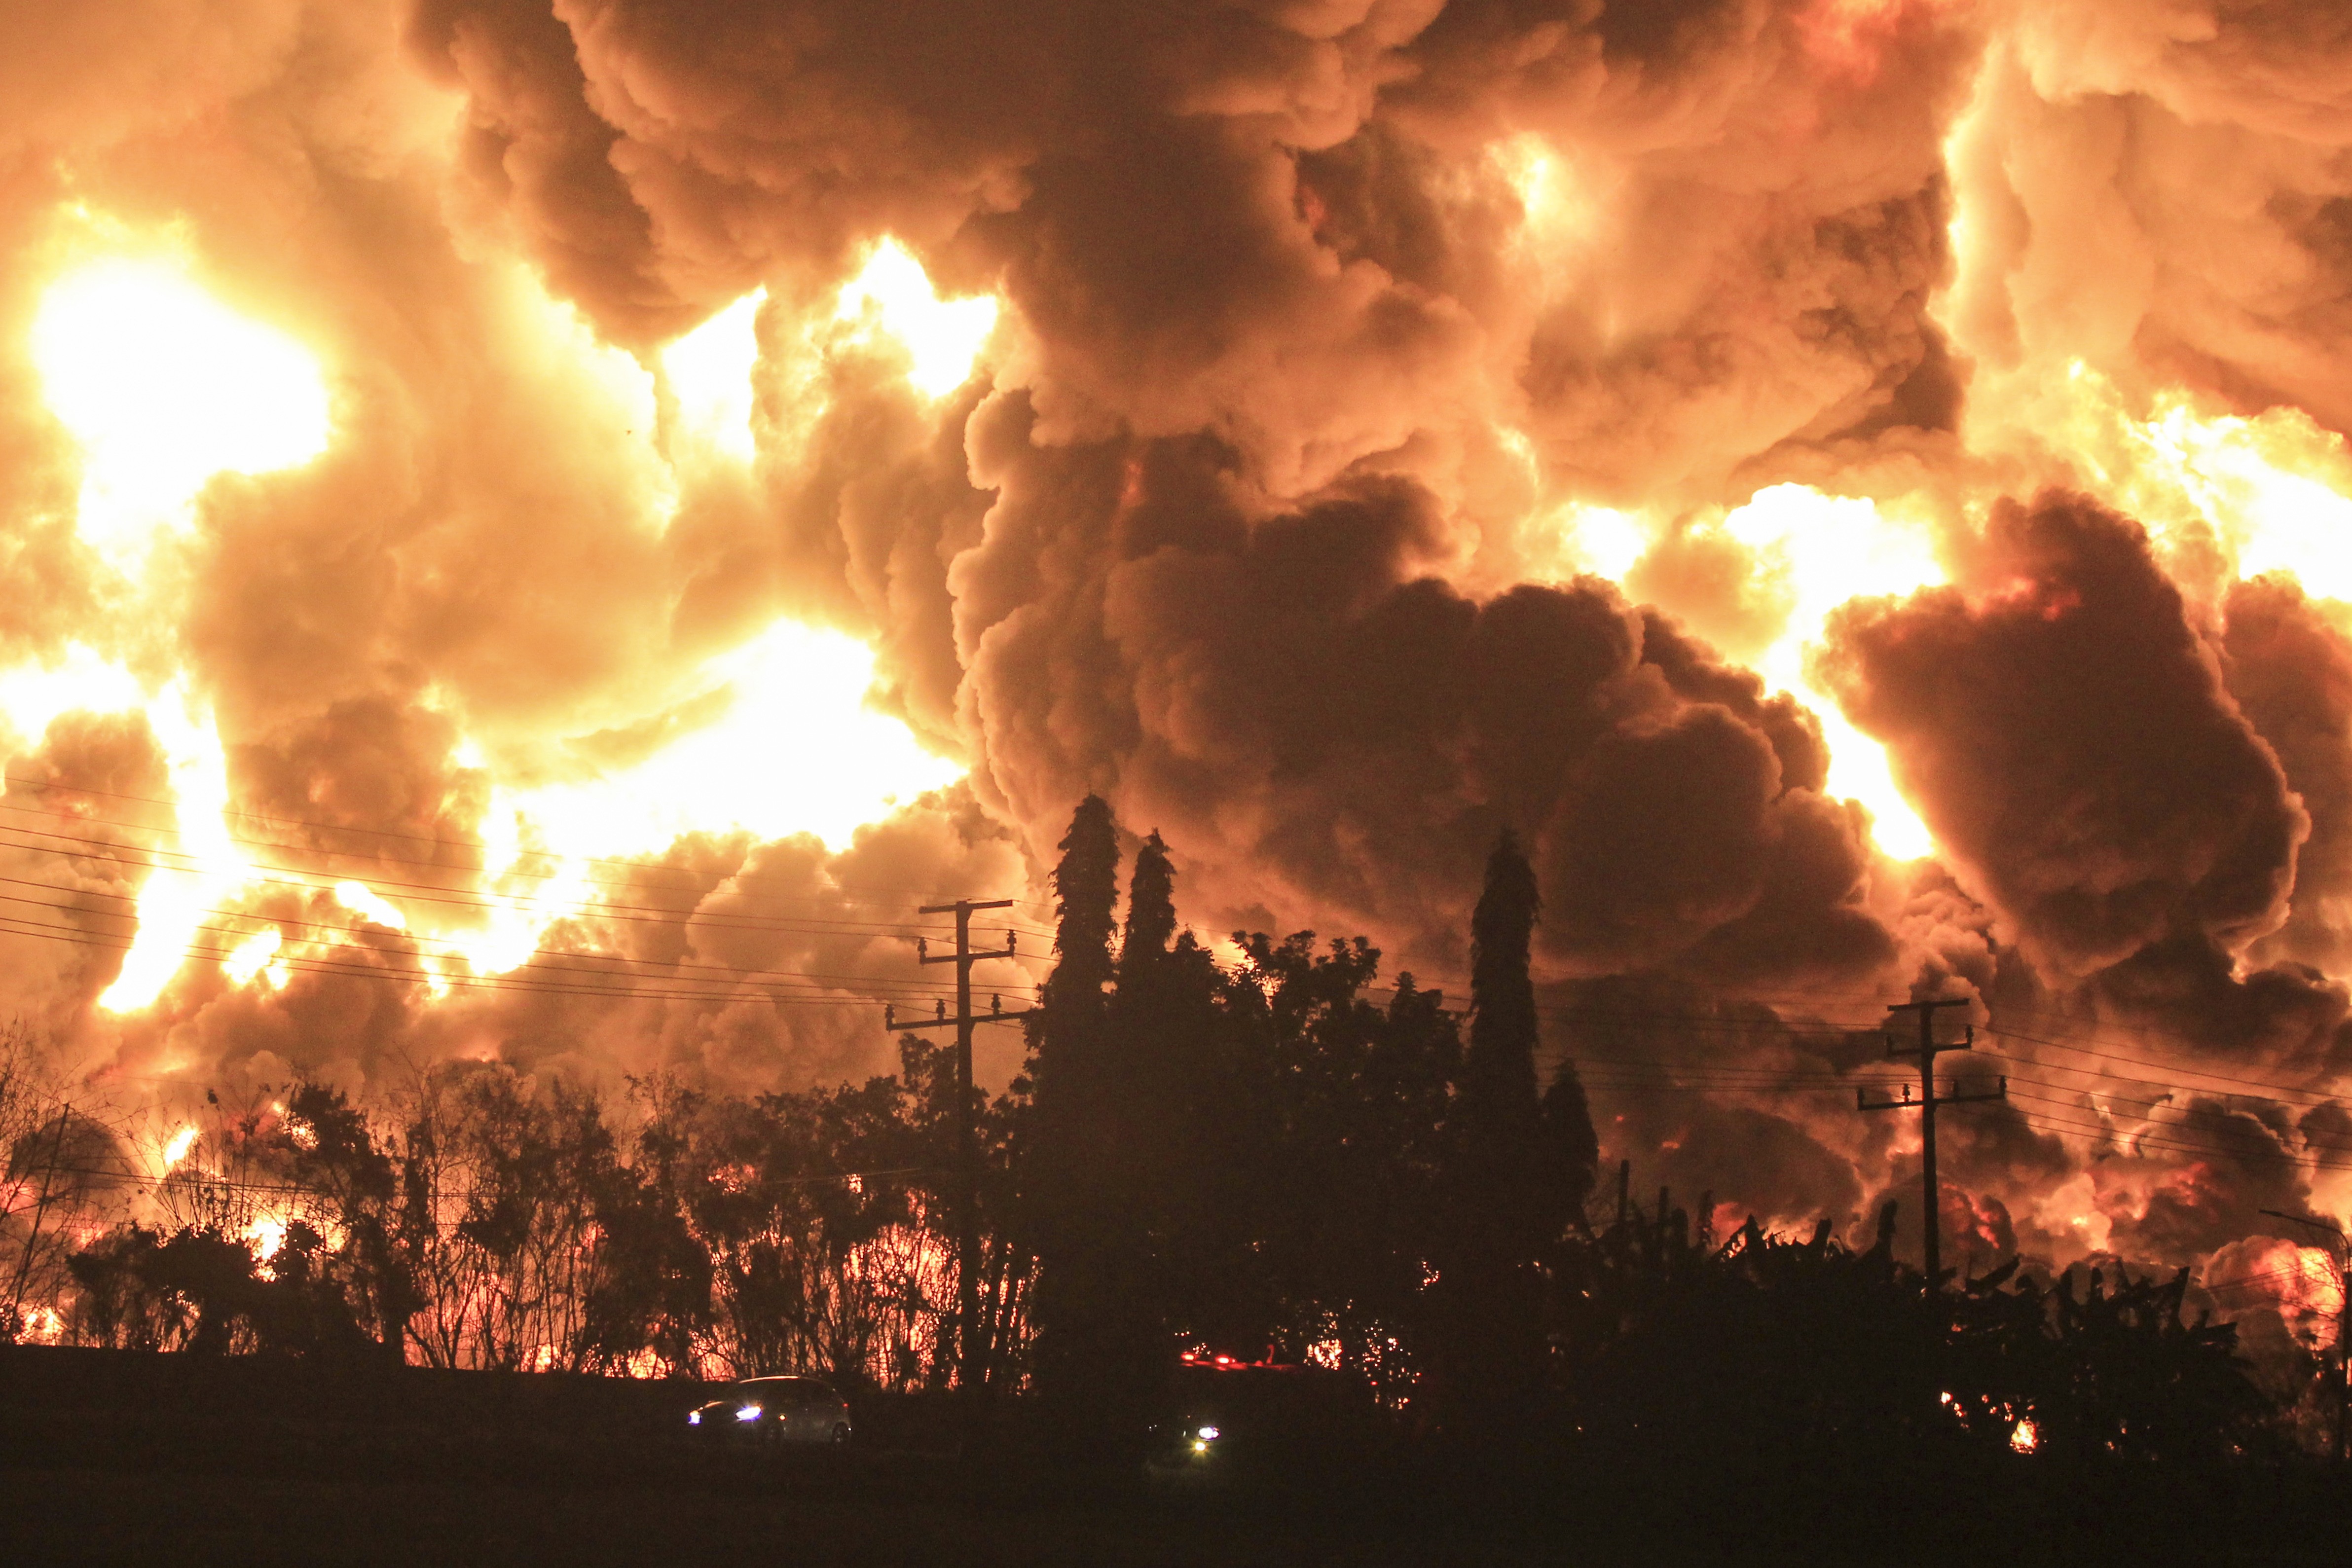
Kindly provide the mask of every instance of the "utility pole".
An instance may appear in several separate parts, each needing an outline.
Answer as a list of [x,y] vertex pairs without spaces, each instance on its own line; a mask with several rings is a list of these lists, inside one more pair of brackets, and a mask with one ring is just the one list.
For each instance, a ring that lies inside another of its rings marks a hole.
[[1887,1037],[1889,1057],[1916,1054],[1920,1063],[1921,1096],[1914,1103],[1906,1085],[1902,1100],[1870,1103],[1861,1088],[1856,1091],[1858,1110],[1869,1112],[1918,1108],[1921,1113],[1926,1276],[1927,1291],[1932,1295],[1940,1289],[1940,1246],[1939,1190],[1937,1163],[1936,1117],[1940,1105],[2006,1099],[2006,1077],[2001,1078],[1997,1091],[1937,1094],[1933,1062],[1938,1052],[1972,1050],[1973,1025],[1962,1042],[1938,1043],[1934,1037],[1934,1013],[1940,1009],[1969,1006],[1969,998],[1955,998],[1893,1005],[1889,1015],[1914,1011],[1917,1016],[1918,1044],[1915,1047],[1897,1047],[1891,1032]]
[[975,952],[971,946],[971,919],[974,912],[1012,907],[1013,900],[961,901],[921,908],[919,914],[954,914],[956,920],[956,951],[951,955],[930,955],[925,939],[918,938],[919,963],[956,965],[956,1013],[929,1019],[899,1023],[893,1009],[886,1007],[886,1029],[893,1030],[956,1027],[957,1149],[957,1252],[958,1256],[957,1368],[968,1411],[984,1384],[979,1318],[979,1165],[972,1061],[972,1027],[979,1022],[1011,1021],[1027,1016],[1030,1009],[1005,1013],[999,998],[992,998],[992,1011],[976,1017],[971,1010],[971,969],[976,961],[1015,957],[1018,939],[1008,929],[1003,948]]
[[2305,1226],[2334,1239],[2327,1249],[2338,1270],[2339,1307],[2336,1348],[2338,1364],[2339,1406],[2336,1437],[2336,1456],[2340,1463],[2352,1456],[2352,1346],[2347,1346],[2347,1335],[2352,1333],[2352,1241],[2336,1223],[2313,1217],[2264,1208],[2260,1213]]

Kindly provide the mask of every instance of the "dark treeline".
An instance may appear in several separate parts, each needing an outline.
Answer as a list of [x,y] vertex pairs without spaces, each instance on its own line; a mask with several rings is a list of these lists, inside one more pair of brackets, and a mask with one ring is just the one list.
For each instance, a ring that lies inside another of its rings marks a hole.
[[[1226,963],[1176,922],[1173,867],[1155,835],[1122,874],[1118,831],[1103,802],[1087,800],[1060,848],[1056,963],[1029,1025],[1027,1071],[981,1108],[981,1377],[1093,1455],[1132,1453],[1185,1354],[1321,1366],[1405,1435],[1601,1441],[1677,1462],[1714,1450],[1869,1453],[1892,1441],[2134,1458],[2212,1458],[2272,1442],[2284,1426],[2237,1361],[2231,1327],[2183,1321],[2185,1278],[2035,1281],[2009,1267],[1934,1290],[1894,1256],[1891,1205],[1870,1249],[1745,1229],[1718,1238],[1661,1194],[1654,1208],[1596,1186],[1597,1139],[1573,1069],[1539,1082],[1528,943],[1542,904],[1528,862],[1507,835],[1493,852],[1472,925],[1472,996],[1456,1002],[1381,970],[1367,943],[1240,934]],[[366,1108],[318,1083],[218,1118],[162,1177],[143,1174],[112,1133],[34,1082],[21,1039],[0,1082],[0,1130],[9,1140],[5,1326],[13,1336],[131,1348],[398,1359],[440,1366],[719,1377],[801,1370],[864,1388],[944,1389],[955,1382],[957,1092],[951,1051],[904,1036],[898,1073],[823,1092],[719,1099],[656,1076],[610,1096],[484,1062],[444,1062]]]

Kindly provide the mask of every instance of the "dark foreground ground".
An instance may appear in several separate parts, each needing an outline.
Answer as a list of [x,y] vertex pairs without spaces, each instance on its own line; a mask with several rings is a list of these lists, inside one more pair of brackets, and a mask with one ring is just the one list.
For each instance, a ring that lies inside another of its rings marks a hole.
[[1171,1494],[1024,1456],[1017,1432],[999,1433],[977,1462],[952,1460],[940,1412],[912,1402],[874,1406],[853,1451],[795,1457],[709,1452],[677,1437],[688,1390],[585,1378],[438,1375],[408,1368],[330,1374],[299,1364],[0,1348],[0,1563],[469,1564],[474,1563],[1179,1564],[1204,1568],[1260,1564],[1778,1563],[2340,1563],[2352,1521],[2346,1478],[2319,1469],[2211,1475],[2063,1475],[2027,1459],[1963,1474],[1878,1459],[1790,1469],[1769,1455],[1680,1456],[1636,1462],[1622,1455],[1553,1453],[1517,1458],[1401,1450],[1327,1465],[1265,1463],[1221,1489]]

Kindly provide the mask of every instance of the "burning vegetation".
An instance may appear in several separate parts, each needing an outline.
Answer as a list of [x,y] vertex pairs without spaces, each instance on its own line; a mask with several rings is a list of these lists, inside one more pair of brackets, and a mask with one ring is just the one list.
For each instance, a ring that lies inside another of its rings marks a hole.
[[[1338,1376],[1402,1430],[1482,1441],[1554,1431],[1674,1469],[1714,1447],[1851,1457],[1961,1441],[1985,1452],[2211,1463],[2294,1440],[2293,1394],[2250,1378],[2234,1326],[2187,1314],[2191,1277],[1999,1267],[1925,1276],[1895,1257],[1898,1205],[1885,1205],[1869,1247],[1844,1245],[1824,1218],[1801,1242],[1748,1219],[1718,1235],[1711,1194],[1693,1210],[1633,1201],[1629,1166],[1595,1198],[1599,1143],[1575,1063],[1541,1074],[1529,950],[1542,904],[1530,862],[1509,837],[1494,850],[1474,919],[1468,1018],[1406,975],[1383,987],[1369,944],[1236,934],[1230,965],[1175,922],[1173,870],[1156,835],[1135,856],[1123,925],[1116,921],[1119,841],[1108,807],[1090,797],[1061,844],[1057,962],[1027,1027],[1028,1069],[999,1097],[977,1096],[967,1145],[954,1051],[903,1036],[900,1073],[827,1092],[713,1099],[667,1079],[635,1082],[620,1104],[495,1063],[441,1064],[371,1112],[315,1083],[216,1123],[149,1178],[99,1122],[19,1172],[13,1318],[23,1336],[132,1349],[290,1354],[321,1362],[732,1380],[792,1366],[850,1389],[1032,1395],[1075,1456],[1139,1454],[1173,1374],[1253,1370]],[[969,1298],[958,1259],[966,1202],[974,1236]],[[121,1189],[110,1209],[90,1202],[89,1180]]]

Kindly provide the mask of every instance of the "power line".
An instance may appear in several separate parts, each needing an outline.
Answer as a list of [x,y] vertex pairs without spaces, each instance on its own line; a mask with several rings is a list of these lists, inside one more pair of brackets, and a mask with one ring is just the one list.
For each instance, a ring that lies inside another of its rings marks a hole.
[[[2280,1136],[2278,1131],[2242,1113],[2204,1111],[2192,1106],[2171,1106],[2179,1115],[2233,1129],[2244,1126],[2251,1120],[2273,1137]],[[2064,1085],[2047,1083],[2025,1074],[2011,1074],[2012,1082],[2032,1084],[2070,1095],[2088,1095],[2104,1092],[2072,1088]],[[2352,1154],[2352,1143],[2338,1143],[2302,1134],[2302,1144],[2306,1147]],[[2152,1110],[2170,1104],[2165,1101],[2139,1101],[2110,1094],[2105,1097],[2116,1103]],[[2032,1094],[2020,1091],[2020,1096],[2063,1106],[2075,1106],[2077,1102]],[[2172,1125],[2150,1116],[2144,1119],[2152,1126]],[[2098,1110],[2096,1105],[2078,1108]]]
[[[2143,1148],[2209,1155],[2221,1158],[2242,1159],[2252,1151],[2164,1137],[2145,1133],[2123,1133],[2111,1126],[2063,1120],[2042,1112],[2020,1112],[2020,1118],[2037,1130],[2050,1132],[2062,1131],[2097,1136],[2116,1144],[2127,1144],[2135,1155]],[[2315,1155],[2302,1155],[2274,1145],[2270,1151],[2284,1161],[2318,1169],[2352,1169],[2352,1161],[2335,1160]]]
[[[270,815],[225,808],[220,816],[281,826],[363,835],[489,853],[493,846],[483,841],[445,838]],[[184,803],[175,800],[103,790],[51,780],[37,780],[13,775],[0,775],[0,784],[24,787],[37,791],[80,794],[163,807],[177,813]],[[666,866],[623,857],[569,856],[554,851],[517,850],[518,855],[554,859],[574,859],[589,864],[617,866],[633,871],[658,871],[688,875],[688,868]],[[144,831],[177,831],[156,825],[61,812],[55,809],[10,806],[0,800],[0,810],[67,816],[75,821],[99,821]],[[259,847],[288,848],[305,852],[357,858],[362,852],[327,851],[263,840],[232,840]],[[1051,901],[1016,900],[1007,901],[1025,908],[1051,911]],[[778,878],[738,872],[727,881],[775,882]],[[892,907],[878,901],[863,901],[844,897],[835,902],[875,907]],[[933,897],[932,891],[898,887],[888,891]],[[432,865],[441,862],[411,861],[404,863]],[[819,903],[827,901],[810,899],[797,902]]]
[[[949,986],[915,977],[905,978],[819,971],[746,969],[680,960],[663,961],[635,958],[625,955],[586,953],[535,946],[523,950],[533,956],[658,967],[712,971],[723,976],[751,977],[774,976],[800,978],[866,981],[926,994],[953,989]],[[419,947],[434,946],[465,957],[463,944],[447,936],[426,936],[404,927],[329,924],[234,909],[209,907],[198,913],[257,923],[252,930],[236,930],[200,924],[194,928],[229,936],[252,936],[287,926],[362,937],[373,928],[399,937]],[[0,901],[58,912],[88,915],[100,919],[136,920],[135,913],[90,909],[0,894]],[[64,888],[25,879],[0,877],[0,883],[36,887],[73,895],[131,901],[127,895]],[[0,912],[0,919],[14,918]]]
[[[17,843],[14,847],[68,857],[109,859],[145,869],[173,871],[186,874],[247,873],[247,880],[271,882],[280,879],[248,875],[253,872],[277,872],[305,880],[292,885],[311,886],[321,881],[363,881],[372,888],[389,887],[442,895],[441,902],[479,903],[483,907],[500,907],[515,902],[545,904],[598,913],[609,910],[636,910],[658,915],[745,921],[764,928],[839,930],[877,935],[939,934],[947,927],[911,922],[831,921],[810,916],[731,915],[730,911],[698,916],[699,904],[682,907],[551,899],[530,894],[468,894],[463,889],[439,884],[363,878],[310,868],[247,862],[224,868],[194,852],[120,842],[51,831],[0,824],[0,832],[24,839],[50,839],[81,847],[68,852],[37,843]],[[519,873],[541,881],[562,880],[558,873]],[[339,852],[300,850],[297,852],[333,859]],[[1049,937],[1053,933],[1031,927],[1028,935]],[[441,867],[447,870],[478,874],[477,868]],[[594,885],[626,886],[628,883],[600,883],[583,878]],[[194,862],[194,865],[165,864],[165,861]]]
[[[695,923],[713,928],[771,931],[825,936],[846,935],[877,937],[941,934],[946,928],[906,923],[833,922],[807,918],[769,917],[677,907],[551,899],[530,894],[477,894],[437,885],[378,879],[365,884],[372,889],[398,889],[412,901],[511,912],[515,904],[544,904],[582,917],[642,924]],[[205,863],[200,856],[182,851],[141,850],[141,853],[198,862],[194,866],[171,865],[115,852],[129,847],[100,841],[0,826],[0,833],[54,838],[89,847],[83,851],[68,852],[0,839],[0,845],[80,858],[106,859],[147,869],[200,875],[233,871],[245,881],[323,891],[320,882],[358,880],[299,868],[258,864],[224,869]],[[285,876],[255,875],[257,872],[283,872]]]
[[2103,1035],[2125,1037],[2144,1049],[2148,1039],[2168,1040],[2190,1052],[2203,1050],[2202,1043],[2190,1037],[2154,1026],[2107,1023],[2094,1016],[2051,1009],[2002,1004],[1996,1009],[2000,1014],[2029,1019],[2053,1019],[2084,1027],[2077,1031],[2085,1038]]
[[[2191,1086],[2185,1092],[2202,1097],[2251,1101],[2276,1107],[2282,1111],[2308,1110],[2338,1103],[2339,1097],[2316,1091],[2282,1092],[2258,1094]],[[2038,1071],[2094,1079],[2177,1094],[2184,1092],[2182,1086],[2099,1068],[2077,1067],[2032,1057],[2019,1056],[2011,1060]],[[2074,1089],[2071,1086],[2047,1085],[2085,1093],[2107,1092],[2087,1088]],[[2308,1097],[2301,1102],[2289,1096],[2298,1092]]]
[[[771,989],[764,999],[772,1005],[841,1006],[879,1005],[888,998],[850,991],[841,998],[773,995],[772,988],[756,985],[733,989],[649,989],[566,986],[498,977],[444,975],[431,970],[352,964],[296,956],[270,957],[269,965],[282,965],[299,973],[324,973],[495,992],[510,991],[629,1000],[729,1001],[747,990]],[[0,914],[0,933],[119,952],[130,951],[129,942],[106,942],[74,930]],[[236,956],[236,949],[189,945],[184,956],[226,959]]]
[[[2158,1064],[2169,1070],[2198,1077],[2267,1090],[2279,1094],[2315,1094],[2322,1092],[2304,1086],[2286,1085],[2273,1081],[2218,1072],[2163,1061]],[[2149,1065],[2147,1061],[2053,1040],[1988,1025],[1985,1031],[2001,1038],[2023,1041],[2104,1060],[2121,1061],[2144,1068]]]
[[[2274,1281],[2290,1279],[2308,1281],[2315,1279],[2311,1271],[2298,1265],[2288,1265],[2259,1273],[2219,1281],[2198,1283],[2197,1288],[2210,1292],[2250,1287]],[[2331,1283],[2335,1281],[2323,1279],[2321,1282]]]

